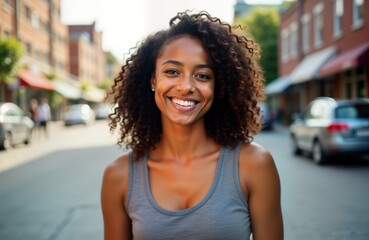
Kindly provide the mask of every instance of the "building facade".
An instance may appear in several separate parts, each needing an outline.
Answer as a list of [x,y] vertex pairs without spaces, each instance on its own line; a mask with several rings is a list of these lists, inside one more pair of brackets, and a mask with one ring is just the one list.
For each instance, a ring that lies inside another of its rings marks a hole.
[[280,78],[275,80],[266,88],[268,96],[273,102],[275,107],[281,108],[287,115],[287,123],[292,119],[288,118],[295,112],[300,112],[313,99],[320,96],[327,96],[338,99],[369,98],[369,1],[357,0],[298,0],[290,9],[281,14],[281,22],[279,42],[279,72]]
[[95,23],[88,25],[68,25],[70,39],[69,40],[69,45],[70,53],[69,51],[70,63],[70,73],[77,77],[80,81],[95,85],[97,85],[104,81],[106,77],[105,67],[106,65],[106,60],[105,53],[102,48],[102,33],[97,31],[96,30]]
[[46,73],[63,79],[69,77],[69,59],[68,30],[66,26],[61,23],[60,14],[60,0],[24,0],[20,1],[14,0],[2,0],[0,6],[0,38],[14,37],[20,42],[24,49],[25,53],[21,60],[21,69],[18,73],[14,83],[7,87],[5,100],[18,103],[22,108],[26,108],[28,101],[32,98],[39,98],[49,96],[51,92],[55,90],[54,85],[45,76]]

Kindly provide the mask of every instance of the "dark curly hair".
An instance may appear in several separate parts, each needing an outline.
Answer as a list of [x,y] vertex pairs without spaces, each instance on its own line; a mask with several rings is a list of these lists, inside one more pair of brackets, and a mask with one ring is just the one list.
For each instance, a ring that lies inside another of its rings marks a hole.
[[215,88],[213,104],[205,116],[205,126],[208,136],[212,137],[217,143],[233,147],[240,142],[251,142],[254,135],[261,129],[260,110],[257,103],[264,99],[264,80],[262,72],[258,64],[259,53],[257,44],[249,38],[235,33],[236,30],[245,30],[239,26],[232,26],[204,12],[193,14],[188,11],[179,13],[171,19],[169,29],[160,31],[147,37],[125,61],[118,76],[115,80],[110,93],[117,104],[113,112],[110,116],[110,129],[112,133],[116,128],[120,128],[120,136],[118,140],[118,145],[125,144],[126,148],[131,148],[137,158],[145,153],[149,148],[154,147],[161,137],[162,131],[161,115],[154,99],[154,93],[151,89],[150,79],[155,74],[155,63],[166,43],[176,37],[182,35],[189,35],[198,39],[202,42],[209,55],[210,62],[215,78]]

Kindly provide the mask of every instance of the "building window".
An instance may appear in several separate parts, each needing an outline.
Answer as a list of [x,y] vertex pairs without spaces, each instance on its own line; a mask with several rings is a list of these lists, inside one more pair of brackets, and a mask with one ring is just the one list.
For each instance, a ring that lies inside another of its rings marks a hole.
[[36,29],[38,29],[40,26],[40,22],[38,14],[35,12],[33,12],[32,17],[32,26]]
[[39,49],[37,48],[35,48],[35,59],[40,60],[41,60],[41,53]]
[[342,22],[344,10],[343,5],[343,0],[335,0],[334,3],[334,13],[333,17],[334,29],[334,36],[335,38],[339,38],[342,34]]
[[365,95],[365,81],[362,79],[361,79],[357,81],[356,84],[356,90],[357,98],[363,98],[367,97]]
[[302,49],[304,53],[305,53],[309,52],[310,48],[310,15],[308,14],[304,14],[301,20],[302,22]]
[[10,36],[10,32],[8,31],[4,31],[3,34],[4,39],[5,38],[9,38]]
[[27,6],[25,6],[25,16],[27,20],[31,21],[31,9]]
[[10,4],[10,0],[3,0],[4,5],[3,3],[4,8],[8,10],[9,8],[10,10],[11,5]]
[[353,24],[352,24],[354,29],[361,27],[363,23],[363,4],[364,0],[352,0],[353,4]]
[[290,55],[291,59],[296,59],[297,57],[297,51],[298,45],[297,47],[298,41],[298,37],[297,24],[298,23],[294,22],[290,25]]
[[49,56],[47,52],[45,52],[43,56],[44,62],[48,64],[49,62]]
[[314,13],[314,44],[316,48],[320,48],[323,44],[323,5],[324,4],[320,3],[315,6],[313,11]]
[[32,46],[28,41],[26,44],[26,50],[27,54],[31,56],[32,54]]
[[282,62],[283,62],[285,63],[289,61],[289,30],[285,28],[284,28],[281,33],[281,46]]

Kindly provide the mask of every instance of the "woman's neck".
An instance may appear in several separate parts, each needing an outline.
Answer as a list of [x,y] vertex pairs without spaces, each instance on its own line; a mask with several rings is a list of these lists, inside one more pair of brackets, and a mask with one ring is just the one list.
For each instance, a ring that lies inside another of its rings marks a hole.
[[189,126],[174,125],[170,126],[163,126],[163,132],[161,140],[156,145],[154,150],[150,154],[150,158],[159,159],[173,160],[181,162],[186,162],[208,154],[220,148],[211,137],[207,136],[204,124],[196,124]]

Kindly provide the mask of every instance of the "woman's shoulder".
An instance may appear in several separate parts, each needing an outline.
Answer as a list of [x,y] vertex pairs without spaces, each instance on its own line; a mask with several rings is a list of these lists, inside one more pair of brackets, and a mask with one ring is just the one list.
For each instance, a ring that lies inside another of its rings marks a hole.
[[115,160],[106,166],[104,173],[104,183],[109,185],[118,187],[123,185],[123,186],[127,184],[129,175],[129,152],[126,152]]
[[244,180],[248,182],[248,184],[252,184],[254,182],[266,181],[275,179],[278,175],[277,169],[272,154],[264,147],[256,143],[243,143],[240,148],[239,163],[239,170],[240,176],[243,176]]
[[270,164],[274,165],[274,161],[272,156],[270,152],[264,147],[263,146],[253,142],[249,143],[242,143],[240,147],[240,157],[239,155],[240,162],[245,162],[249,165],[256,167],[261,167],[265,165],[270,165]]

